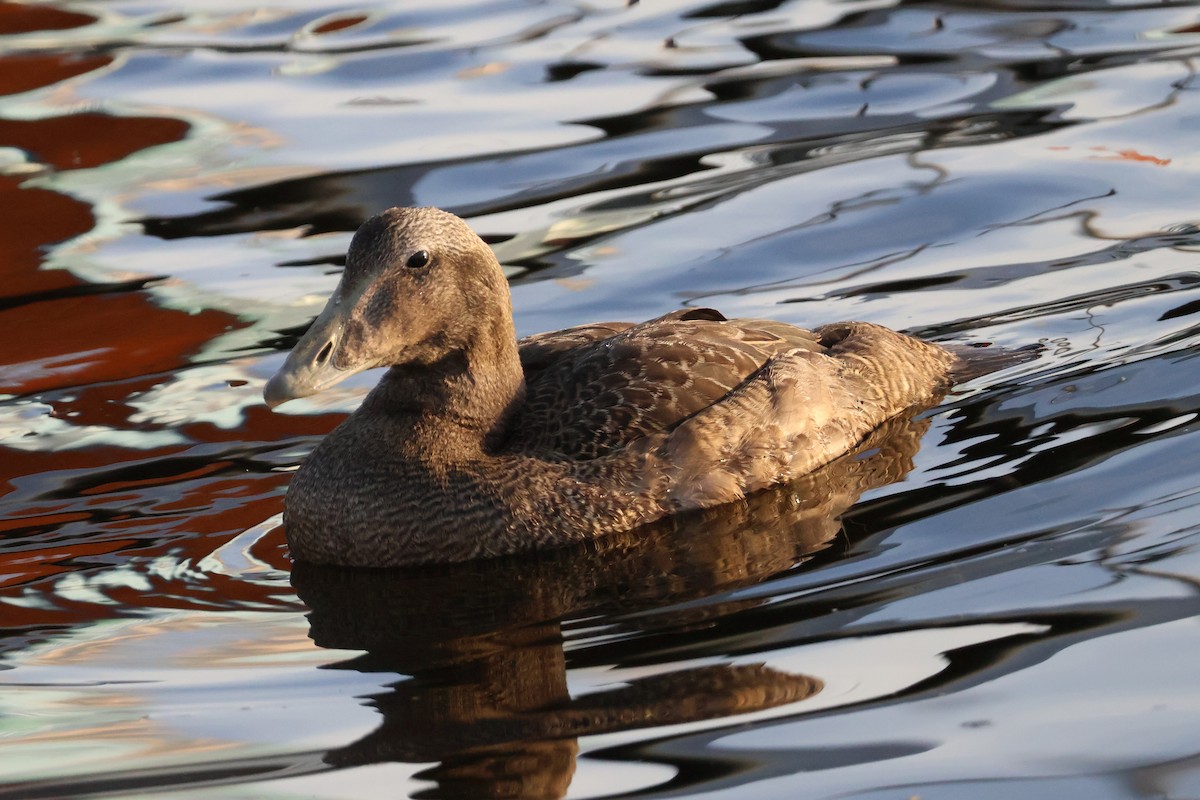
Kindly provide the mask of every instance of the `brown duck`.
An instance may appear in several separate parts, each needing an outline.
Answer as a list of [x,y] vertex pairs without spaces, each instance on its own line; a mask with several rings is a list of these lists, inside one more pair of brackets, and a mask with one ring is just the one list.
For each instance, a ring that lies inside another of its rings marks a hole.
[[429,562],[453,562],[567,544],[633,528],[676,512],[715,506],[810,472],[851,449],[882,422],[914,406],[935,402],[954,381],[1013,363],[1012,352],[938,346],[866,322],[836,323],[810,331],[770,320],[728,320],[711,308],[678,311],[644,323],[601,323],[516,340],[507,282],[493,253],[460,218],[436,208],[393,208],[365,222],[351,241],[344,275],[325,308],[264,390],[270,406],[320,391],[363,369],[391,366],[355,412],[320,443],[296,473],[285,499],[285,528],[293,557],[310,562],[382,567]]

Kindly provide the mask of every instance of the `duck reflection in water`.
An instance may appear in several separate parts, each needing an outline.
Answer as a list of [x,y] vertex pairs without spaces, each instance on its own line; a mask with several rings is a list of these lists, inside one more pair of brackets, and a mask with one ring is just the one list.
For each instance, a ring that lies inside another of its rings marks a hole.
[[[341,768],[390,761],[439,763],[419,775],[437,784],[420,797],[555,798],[563,796],[574,775],[579,736],[724,718],[800,702],[822,691],[821,680],[756,664],[724,664],[678,669],[622,682],[618,687],[573,698],[569,692],[562,622],[600,616],[632,633],[649,624],[691,629],[728,612],[719,595],[797,568],[841,538],[841,516],[866,491],[901,479],[909,470],[928,420],[909,413],[880,427],[853,452],[792,483],[728,505],[675,517],[641,529],[598,539],[576,547],[522,556],[416,569],[360,570],[295,563],[292,581],[301,598],[310,608],[311,637],[321,647],[366,651],[338,668],[411,675],[371,701],[384,718],[380,727],[362,739],[325,755],[328,764]],[[680,606],[655,615],[656,623],[620,615],[666,606]],[[586,652],[572,653],[572,668],[588,666]]]

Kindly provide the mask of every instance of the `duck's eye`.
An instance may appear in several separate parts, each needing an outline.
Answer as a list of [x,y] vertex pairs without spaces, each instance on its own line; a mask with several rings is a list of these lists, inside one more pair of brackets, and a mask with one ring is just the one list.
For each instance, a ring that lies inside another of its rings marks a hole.
[[428,251],[424,250],[420,250],[412,254],[406,263],[407,268],[418,269],[427,266],[430,262],[430,255]]

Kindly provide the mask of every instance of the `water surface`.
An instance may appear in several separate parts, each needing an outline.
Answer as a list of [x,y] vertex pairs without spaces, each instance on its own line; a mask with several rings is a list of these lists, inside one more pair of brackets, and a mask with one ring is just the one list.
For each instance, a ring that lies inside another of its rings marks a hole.
[[[555,797],[1156,798],[1200,795],[1198,645],[1200,381],[1200,155],[1200,4],[1100,2],[611,2],[171,3],[0,4],[0,683],[0,797]],[[375,375],[269,413],[260,389],[333,288],[351,232],[380,208],[433,203],[467,217],[506,265],[522,335],[600,319],[641,319],[690,305],[805,324],[860,317],[942,340],[1044,346],[1037,360],[967,384],[925,413],[889,423],[853,454],[790,488],[583,550],[388,576],[293,566],[278,521],[290,471],[362,397]]]

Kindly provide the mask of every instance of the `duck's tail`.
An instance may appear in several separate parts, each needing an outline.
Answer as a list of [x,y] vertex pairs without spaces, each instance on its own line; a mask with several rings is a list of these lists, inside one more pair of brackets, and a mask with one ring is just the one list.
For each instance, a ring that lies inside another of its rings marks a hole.
[[953,383],[959,383],[1035,359],[1044,348],[1040,345],[1034,344],[1015,349],[1010,349],[985,343],[967,344],[948,344],[943,343],[939,345],[954,355],[958,361],[951,368],[950,377]]

